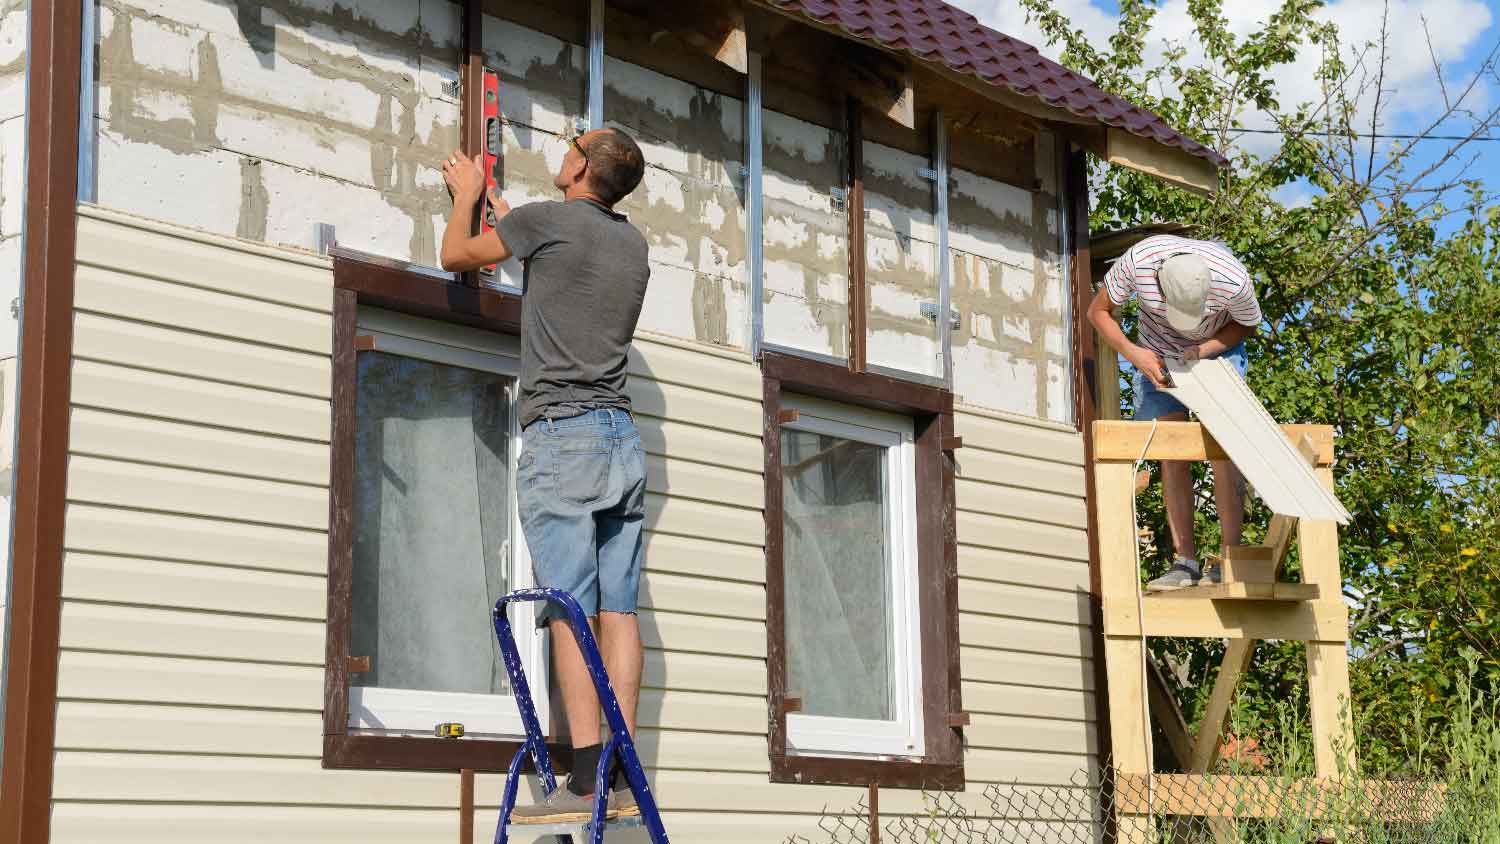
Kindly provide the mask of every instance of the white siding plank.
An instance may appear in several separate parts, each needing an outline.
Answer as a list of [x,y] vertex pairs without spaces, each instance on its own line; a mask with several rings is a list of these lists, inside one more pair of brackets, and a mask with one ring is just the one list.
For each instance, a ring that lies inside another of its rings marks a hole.
[[726,506],[687,499],[665,497],[654,493],[648,493],[646,497],[646,526],[652,531],[687,537],[706,537],[710,539],[756,546],[764,546],[764,523],[762,513],[759,509]]
[[654,493],[715,503],[729,503],[743,507],[763,509],[764,475],[678,459],[670,459],[648,454],[646,460],[647,489]]
[[1096,751],[1096,732],[1093,724],[1085,722],[982,714],[974,714],[964,733],[969,748],[1078,754],[1088,754]]
[[959,511],[957,515],[958,540],[960,544],[1084,561],[1088,561],[1088,543],[1086,530],[1037,523],[1002,517]]
[[1049,524],[1083,529],[1088,524],[1085,499],[1035,489],[984,482],[960,478],[955,483],[955,503],[958,510],[1022,519]]
[[960,612],[960,640],[963,646],[985,647],[1000,650],[1009,650],[1046,655],[1076,657],[1092,657],[1093,635],[1087,627],[1074,624],[1000,618]]
[[767,727],[767,706],[765,698],[692,692],[646,689],[641,692],[638,718],[641,724],[659,728],[764,735]]
[[763,584],[765,579],[765,561],[762,547],[718,541],[705,537],[685,536],[658,532],[648,529],[645,534],[645,565],[648,570],[667,572],[683,575],[698,575],[719,579],[731,579],[751,583]]
[[77,407],[72,411],[69,447],[72,453],[158,464],[167,466],[326,486],[329,482],[330,449],[326,444],[125,415]]
[[320,622],[84,603],[65,599],[62,608],[60,641],[63,648],[148,654],[266,661],[321,666],[324,662],[325,626]]
[[974,748],[966,754],[966,779],[972,783],[1000,783],[1010,785],[1065,785],[1086,782],[1091,773],[1097,771],[1096,757],[1084,754],[1050,753]]
[[332,269],[328,259],[242,241],[192,233],[142,220],[124,222],[124,218],[89,208],[80,213],[78,258],[79,262],[235,294],[251,291],[258,298],[328,312],[332,309]]
[[689,614],[647,611],[640,613],[640,624],[643,642],[649,647],[661,649],[764,659],[766,655],[766,640],[765,625],[761,623]]
[[1089,601],[1087,592],[1056,590],[961,579],[959,586],[959,607],[962,612],[1002,617],[1019,618],[1039,621],[1085,625],[1089,623]]
[[87,313],[75,315],[74,357],[118,364],[325,399],[330,395],[331,366],[328,357],[191,333]]
[[977,682],[966,679],[962,685],[962,697],[964,708],[967,712],[1074,720],[1096,720],[1095,696],[1074,690],[1049,689],[1003,683]]
[[[644,446],[649,454],[713,464],[747,472],[762,473],[764,466],[764,456],[761,436],[733,433],[637,414],[636,423]],[[758,502],[763,496],[758,492],[753,498]]]
[[295,618],[320,621],[325,617],[328,597],[326,576],[277,572],[70,552],[64,560],[63,596],[70,599]]
[[957,454],[957,476],[963,479],[1008,485],[1082,498],[1085,494],[1085,469],[1079,465],[997,452],[975,447],[966,440],[965,445]]
[[756,437],[761,436],[763,428],[760,402],[670,383],[654,381],[642,378],[629,379],[627,390],[635,413]]
[[323,666],[301,666],[113,653],[99,653],[65,650],[61,653],[58,695],[62,699],[175,703],[203,706],[255,706],[267,709],[292,709],[317,712],[323,708]]
[[958,570],[961,578],[968,579],[1020,584],[1043,588],[1087,592],[1090,581],[1087,561],[1029,555],[961,544],[958,550]]
[[327,574],[328,546],[326,532],[269,526],[76,503],[69,503],[66,512],[65,546],[70,550],[173,559],[315,574]]
[[766,663],[764,659],[651,649],[645,651],[642,683],[644,688],[669,689],[685,691],[719,692],[764,697],[767,693]]
[[964,439],[964,452],[974,448],[1082,467],[1083,463],[1083,441],[1080,433],[1055,429],[966,412],[960,409],[955,412],[955,432]]
[[664,384],[674,384],[723,393],[759,404],[762,396],[762,381],[759,367],[747,356],[736,355],[732,357],[716,353],[708,347],[690,348],[691,344],[670,342],[650,335],[640,335],[635,339],[626,369],[632,379],[648,379]]
[[766,614],[766,597],[764,588],[758,585],[669,574],[652,570],[651,558],[647,556],[647,570],[642,578],[639,598],[641,606],[659,610],[671,610],[697,613],[764,622]]
[[58,707],[57,750],[95,750],[283,756],[321,758],[323,722],[320,713],[240,709],[63,701]]
[[330,436],[330,404],[325,400],[293,395],[86,360],[74,360],[72,375],[72,400],[73,404],[287,437],[294,437],[326,443]]
[[326,529],[328,514],[328,492],[327,488],[230,476],[74,455],[69,461],[68,497],[71,501],[252,522],[316,530]]
[[119,317],[176,328],[325,355],[331,353],[332,329],[329,314],[184,286],[86,264],[80,266],[77,273],[75,306],[77,310]]
[[1092,661],[1071,656],[1062,656],[966,646],[960,648],[961,675],[964,680],[973,680],[1070,691],[1091,691],[1094,687],[1094,670]]

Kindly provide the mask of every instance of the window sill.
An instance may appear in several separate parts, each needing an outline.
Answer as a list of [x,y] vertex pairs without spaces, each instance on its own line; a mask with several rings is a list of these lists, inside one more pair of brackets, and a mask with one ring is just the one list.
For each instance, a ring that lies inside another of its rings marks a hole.
[[[450,739],[399,736],[349,735],[324,735],[322,765],[324,769],[393,770],[448,772],[470,769],[480,772],[506,772],[515,753],[521,748],[521,742],[504,740]],[[571,770],[572,747],[548,742],[548,751],[555,773],[562,774]],[[522,770],[531,770],[529,759]]]
[[791,755],[770,757],[770,782],[821,785],[866,786],[874,784],[884,788],[954,791],[962,791],[965,787],[964,766],[960,763],[948,763],[891,759],[860,759]]

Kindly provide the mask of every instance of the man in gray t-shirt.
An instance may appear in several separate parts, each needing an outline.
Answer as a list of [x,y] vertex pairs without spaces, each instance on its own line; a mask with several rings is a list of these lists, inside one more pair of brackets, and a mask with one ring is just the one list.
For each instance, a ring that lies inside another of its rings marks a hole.
[[[469,235],[485,184],[480,164],[454,152],[442,168],[455,205],[441,244],[441,263],[448,270],[471,270],[516,256],[524,262],[520,420],[524,445],[517,464],[518,508],[538,585],[570,592],[597,628],[601,652],[628,729],[634,734],[643,658],[636,608],[643,553],[645,458],[625,388],[628,354],[649,279],[646,240],[613,206],[637,187],[644,173],[643,156],[634,141],[620,130],[604,128],[571,140],[554,182],[564,201],[533,203],[514,209],[493,193],[487,198],[497,223],[494,233]],[[587,817],[592,808],[596,769],[601,755],[599,702],[575,639],[558,607],[547,605],[538,623],[551,629],[557,676],[573,744],[573,775],[539,806],[518,808],[512,816],[515,823],[546,823]],[[630,789],[617,773],[607,806],[610,817],[640,813]]]

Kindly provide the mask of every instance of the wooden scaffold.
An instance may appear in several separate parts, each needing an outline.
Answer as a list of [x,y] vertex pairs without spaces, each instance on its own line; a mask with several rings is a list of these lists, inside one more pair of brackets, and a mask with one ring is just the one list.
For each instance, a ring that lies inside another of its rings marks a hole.
[[[1188,775],[1205,779],[1214,762],[1239,677],[1248,665],[1257,639],[1305,641],[1316,779],[1290,784],[1280,778],[1248,783],[1252,793],[1270,796],[1285,790],[1314,790],[1355,771],[1347,648],[1349,611],[1343,599],[1337,523],[1274,515],[1262,547],[1229,550],[1263,562],[1265,576],[1156,594],[1142,595],[1134,514],[1135,466],[1138,460],[1228,460],[1224,450],[1198,422],[1094,422],[1094,474],[1109,710],[1116,788],[1115,815],[1120,843],[1155,842],[1154,816],[1206,816],[1217,840],[1228,840],[1226,818],[1264,813],[1264,801],[1244,801],[1246,777],[1235,777],[1238,787],[1223,789],[1224,799],[1182,798],[1173,776],[1155,773],[1147,702],[1146,637],[1224,638],[1227,648],[1196,736],[1192,737]],[[1309,463],[1324,488],[1333,489],[1334,430],[1331,426],[1283,425],[1282,430]],[[1280,583],[1285,554],[1295,537],[1301,563],[1301,583]]]

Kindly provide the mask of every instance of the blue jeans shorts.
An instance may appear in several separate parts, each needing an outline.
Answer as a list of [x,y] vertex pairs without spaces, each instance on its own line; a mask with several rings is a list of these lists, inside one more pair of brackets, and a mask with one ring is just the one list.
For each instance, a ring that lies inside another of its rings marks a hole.
[[[644,552],[642,532],[645,514],[645,455],[639,435],[630,414],[619,409],[598,409],[568,418],[535,420],[524,429],[522,450],[518,460],[518,507],[537,585],[569,591],[589,617],[601,611],[635,613]],[[538,627],[565,615],[550,602],[538,612]]]
[[[1133,419],[1137,421],[1151,421],[1176,412],[1187,413],[1188,409],[1174,397],[1160,390],[1137,369],[1133,377],[1134,405]],[[1248,361],[1243,341],[1218,356],[1229,360],[1243,379],[1247,375]]]

